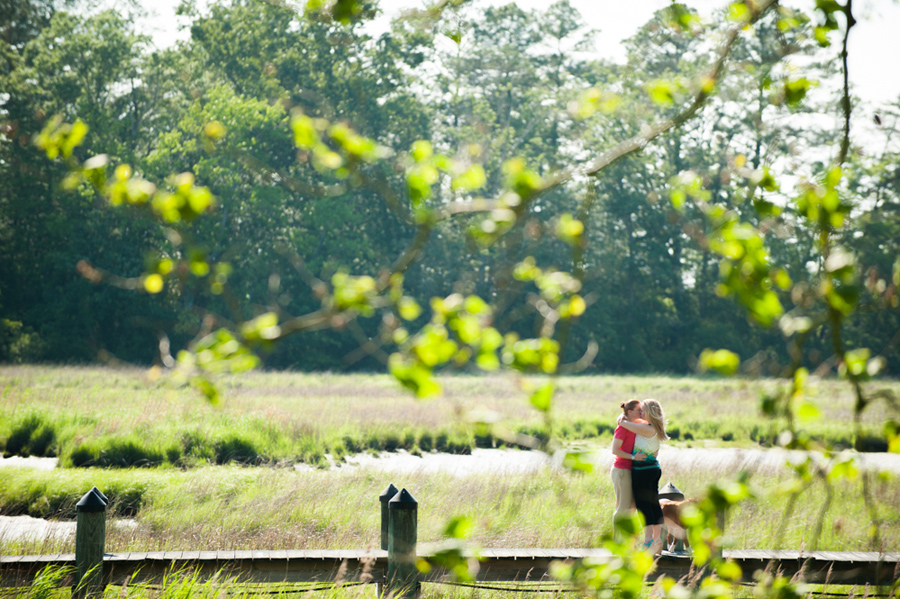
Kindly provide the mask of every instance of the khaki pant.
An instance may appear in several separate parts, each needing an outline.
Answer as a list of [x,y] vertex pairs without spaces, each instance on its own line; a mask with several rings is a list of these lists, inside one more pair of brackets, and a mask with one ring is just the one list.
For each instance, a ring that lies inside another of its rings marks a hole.
[[616,502],[615,510],[613,516],[613,529],[615,532],[615,523],[618,519],[629,517],[634,505],[634,500],[632,486],[631,470],[611,467],[611,477],[614,487]]

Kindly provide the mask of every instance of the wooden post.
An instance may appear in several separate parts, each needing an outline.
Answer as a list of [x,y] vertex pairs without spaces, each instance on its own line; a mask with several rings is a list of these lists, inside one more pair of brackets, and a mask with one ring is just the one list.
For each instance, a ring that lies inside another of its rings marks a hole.
[[379,499],[381,506],[381,537],[380,541],[382,550],[388,550],[389,522],[389,508],[388,503],[399,491],[392,483],[380,494]]
[[406,489],[403,489],[389,501],[388,563],[386,591],[388,595],[405,599],[413,599],[419,596],[420,586],[416,564],[417,524],[417,502]]
[[107,499],[95,486],[76,503],[76,539],[75,556],[77,576],[76,587],[76,595],[80,597],[97,594],[102,595],[103,587],[103,558],[105,550],[105,531]]
[[[379,499],[381,510],[381,531],[380,544],[381,550],[388,551],[389,527],[389,507],[388,503],[399,491],[391,482],[388,487],[379,495]],[[376,597],[380,598],[385,594],[385,586],[384,579],[375,582],[375,589]]]

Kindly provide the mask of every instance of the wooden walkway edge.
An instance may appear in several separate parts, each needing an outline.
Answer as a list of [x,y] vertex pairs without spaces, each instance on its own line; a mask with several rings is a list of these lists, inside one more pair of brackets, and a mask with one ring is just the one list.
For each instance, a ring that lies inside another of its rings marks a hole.
[[[105,584],[157,583],[174,571],[191,570],[205,577],[221,572],[245,582],[260,583],[354,582],[379,583],[384,581],[388,562],[387,550],[366,550],[206,551],[177,551],[103,554],[103,579]],[[900,553],[848,552],[808,552],[781,550],[725,550],[724,557],[740,566],[746,582],[752,582],[754,571],[770,569],[790,578],[801,572],[805,581],[813,583],[889,585],[900,579]],[[601,549],[526,549],[482,549],[478,581],[509,582],[550,581],[549,571],[552,561],[602,563],[612,558],[611,553]],[[0,556],[0,586],[7,587],[29,585],[40,570],[47,566],[75,566],[75,554]],[[693,574],[690,556],[665,553],[657,559],[656,569],[651,578],[666,574],[678,579]],[[451,581],[450,573],[437,568],[419,578],[423,582]],[[424,547],[419,556],[428,559],[429,553]]]

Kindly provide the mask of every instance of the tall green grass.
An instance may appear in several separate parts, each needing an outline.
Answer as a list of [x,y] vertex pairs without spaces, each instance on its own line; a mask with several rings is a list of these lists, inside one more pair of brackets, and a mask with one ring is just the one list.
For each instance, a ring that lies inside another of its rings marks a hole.
[[[509,429],[572,443],[608,443],[619,402],[632,398],[655,397],[665,405],[674,444],[755,445],[766,442],[778,428],[758,415],[758,399],[778,382],[669,377],[568,377],[559,379],[551,432],[530,407],[517,379],[494,377],[453,377],[445,379],[445,398],[421,403],[402,393],[388,376],[281,373],[254,373],[225,381],[223,405],[209,406],[189,390],[170,388],[139,370],[0,366],[0,445],[7,454],[59,456],[63,466],[99,466],[49,471],[4,467],[0,489],[0,513],[53,518],[74,518],[74,503],[94,485],[111,498],[107,551],[365,548],[378,545],[380,530],[378,494],[391,482],[412,492],[419,502],[419,541],[437,542],[449,517],[463,515],[475,520],[471,543],[483,547],[553,547],[594,546],[609,530],[614,496],[607,472],[579,473],[551,471],[528,475],[387,475],[376,471],[295,469],[296,461],[324,465],[326,455],[388,450],[468,452],[472,447],[501,445],[498,439],[469,430],[462,415],[474,409],[498,414]],[[869,480],[872,502],[867,506],[859,478],[837,481],[816,547],[821,550],[900,551],[900,484],[896,476],[882,475]],[[757,494],[730,513],[725,529],[735,548],[808,548],[827,492],[816,480],[800,497],[796,509],[788,513],[786,496],[770,493],[789,480],[785,472],[755,472],[750,483]],[[840,381],[819,381],[815,399],[824,417],[805,426],[813,437],[849,445],[853,398]],[[204,581],[181,572],[159,587],[109,588],[108,596],[154,599],[255,594],[224,580]],[[720,467],[675,466],[663,474],[689,496],[702,494],[709,483],[734,473]],[[72,553],[75,539],[28,540],[0,538],[0,554]],[[490,599],[525,593],[424,586],[424,598]],[[16,596],[39,599],[62,596],[48,577]],[[352,599],[373,593],[371,587],[349,587],[314,594],[327,599]],[[877,408],[865,414],[864,425],[874,440],[880,434],[884,413]],[[881,529],[880,545],[872,545],[869,526],[873,519]]]
[[[702,441],[744,446],[770,443],[779,428],[758,414],[759,397],[777,387],[778,382],[674,377],[605,376],[560,378],[552,409],[552,429],[529,404],[520,379],[508,377],[448,377],[442,380],[447,392],[441,400],[417,401],[408,395],[387,375],[343,375],[289,373],[252,373],[223,380],[224,400],[220,406],[211,406],[189,389],[172,388],[137,369],[14,366],[0,366],[0,448],[7,455],[59,456],[62,467],[141,467],[236,463],[244,464],[325,463],[326,454],[336,457],[366,451],[467,452],[476,447],[504,447],[505,441],[481,430],[477,436],[466,420],[471,411],[493,414],[508,430],[541,438],[551,437],[564,443],[588,440],[609,441],[620,403],[631,398],[656,397],[667,411],[670,433],[676,443],[689,444]],[[822,418],[804,425],[811,436],[838,445],[850,445],[853,398],[848,387],[839,381],[820,381],[816,387]],[[872,450],[883,450],[883,410],[877,406],[865,414],[864,425]]]
[[[591,547],[610,531],[614,496],[608,472],[578,473],[548,469],[535,474],[450,476],[445,474],[390,475],[372,470],[298,470],[291,468],[252,468],[230,465],[200,467],[186,471],[171,469],[73,469],[47,472],[14,467],[4,470],[4,483],[0,488],[0,514],[26,513],[44,517],[73,517],[76,500],[95,485],[111,499],[107,551],[328,549],[376,547],[380,541],[380,493],[390,483],[409,490],[418,502],[419,542],[438,542],[449,518],[462,515],[474,520],[472,543],[485,547]],[[835,498],[826,516],[818,550],[900,550],[900,483],[896,476],[871,476],[872,506],[866,507],[860,478],[835,482]],[[818,510],[826,498],[824,487],[815,483],[801,495],[798,508],[784,520],[788,499],[770,493],[790,478],[787,473],[770,471],[753,474],[750,484],[758,496],[741,504],[729,517],[726,529],[736,547],[748,549],[777,548],[810,548]],[[730,465],[673,465],[664,471],[664,480],[671,480],[688,496],[701,496],[708,485],[730,474]],[[74,540],[40,541],[1,539],[0,551],[7,554],[72,552]],[[871,546],[869,538],[870,508],[876,511],[882,531],[880,547]],[[134,526],[121,522],[121,516],[134,516]]]

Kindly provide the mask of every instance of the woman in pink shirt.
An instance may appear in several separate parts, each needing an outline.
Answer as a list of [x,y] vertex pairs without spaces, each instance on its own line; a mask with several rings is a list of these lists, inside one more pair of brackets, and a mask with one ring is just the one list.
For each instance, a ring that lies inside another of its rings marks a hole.
[[[612,446],[612,452],[615,457],[611,470],[611,476],[615,493],[616,505],[613,517],[614,532],[615,530],[615,522],[621,518],[629,517],[634,505],[631,474],[634,457],[632,454],[635,441],[635,433],[628,430],[621,426],[616,426]],[[631,421],[639,419],[641,415],[641,404],[639,400],[634,399],[621,404],[625,419]]]

